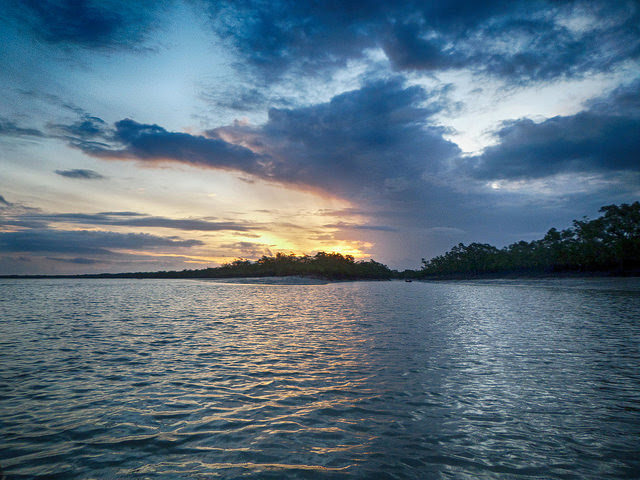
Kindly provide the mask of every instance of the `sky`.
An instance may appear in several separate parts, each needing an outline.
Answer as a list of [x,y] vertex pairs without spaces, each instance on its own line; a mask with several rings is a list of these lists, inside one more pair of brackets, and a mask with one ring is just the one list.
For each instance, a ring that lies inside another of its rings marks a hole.
[[182,0],[169,1],[3,0],[0,28],[0,274],[62,274],[197,269],[264,255],[337,252],[365,260],[372,258],[396,269],[419,268],[421,259],[441,254],[459,243],[486,242],[500,247],[522,240],[540,239],[550,228],[569,228],[573,219],[596,218],[602,205],[636,202],[640,196],[640,1],[386,1]]

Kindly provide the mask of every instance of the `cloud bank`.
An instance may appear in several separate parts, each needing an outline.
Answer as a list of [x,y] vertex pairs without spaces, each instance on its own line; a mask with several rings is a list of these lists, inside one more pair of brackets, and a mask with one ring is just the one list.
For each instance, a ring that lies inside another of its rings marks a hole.
[[120,0],[83,1],[63,0],[9,0],[9,6],[18,20],[29,28],[33,34],[43,41],[58,45],[108,50],[134,47],[143,41],[148,31],[153,28],[154,19],[166,2],[142,1],[131,2]]
[[417,86],[406,87],[399,78],[372,82],[359,89],[338,95],[327,103],[295,109],[270,109],[267,123],[260,126],[236,124],[211,130],[199,135],[168,131],[160,126],[141,124],[129,119],[117,122],[112,129],[104,129],[89,142],[81,136],[67,138],[71,145],[94,157],[146,161],[169,161],[204,167],[239,171],[265,180],[317,188],[333,194],[349,197],[367,196],[374,192],[392,197],[410,192],[426,173],[435,174],[450,160],[459,155],[459,147],[443,138],[446,130],[430,121],[431,117],[446,107],[441,98],[442,91],[428,92]]
[[[386,245],[383,258],[393,262],[398,251],[415,259],[442,251],[454,241],[508,241],[520,231],[537,236],[546,228],[577,217],[604,204],[632,200],[640,182],[640,93],[640,6],[637,1],[440,1],[432,0],[329,2],[292,1],[169,0],[160,2],[11,0],[0,23],[0,35],[5,35],[7,53],[0,56],[0,81],[6,94],[0,119],[0,134],[9,174],[0,186],[9,199],[0,196],[0,249],[19,255],[18,246],[58,264],[92,265],[126,249],[178,252],[202,247],[198,240],[163,236],[153,229],[169,229],[211,240],[211,251],[256,254],[274,246],[271,234],[296,222],[279,217],[269,200],[259,218],[272,220],[272,225],[242,220],[257,211],[228,210],[212,218],[208,209],[222,205],[225,199],[206,196],[216,189],[188,179],[180,188],[197,210],[191,219],[134,212],[109,212],[108,195],[120,188],[136,190],[135,201],[158,201],[158,181],[149,177],[160,170],[127,168],[127,178],[110,165],[108,182],[100,172],[83,167],[83,154],[107,162],[119,161],[167,168],[178,165],[236,173],[257,196],[282,186],[323,194],[322,201],[348,204],[343,213],[324,222],[324,230],[295,226],[296,233],[318,239]],[[469,156],[453,141],[469,132],[454,132],[455,115],[470,117],[481,95],[494,95],[500,103],[515,92],[526,98],[515,114],[477,112],[484,132],[493,134],[493,144]],[[39,206],[89,187],[103,187],[100,198],[88,199],[90,213],[48,213],[13,200],[41,195]],[[530,107],[538,91],[564,90],[557,104],[542,112]],[[167,188],[167,200],[178,203],[185,199]],[[127,95],[130,81],[147,83]],[[189,85],[180,67],[196,72]],[[604,96],[601,92],[623,81],[628,82]]]
[[488,148],[480,155],[468,160],[473,176],[483,179],[501,179],[516,180],[546,177],[561,173],[578,173],[622,171],[640,172],[640,107],[640,82],[636,81],[618,88],[608,96],[592,101],[589,109],[570,116],[557,116],[538,123],[526,118],[510,121],[495,133],[499,143]]
[[260,2],[202,1],[207,8],[213,27],[244,60],[262,75],[273,78],[288,72],[312,74],[346,65],[347,60],[362,58],[368,49],[382,49],[394,68],[401,71],[432,71],[464,68],[516,82],[539,81],[609,70],[621,62],[637,59],[640,52],[638,29],[640,13],[637,2],[573,1],[563,2],[541,1],[489,1],[480,3],[464,0],[441,2],[436,0],[387,2],[364,0],[349,3],[276,0],[267,4]]

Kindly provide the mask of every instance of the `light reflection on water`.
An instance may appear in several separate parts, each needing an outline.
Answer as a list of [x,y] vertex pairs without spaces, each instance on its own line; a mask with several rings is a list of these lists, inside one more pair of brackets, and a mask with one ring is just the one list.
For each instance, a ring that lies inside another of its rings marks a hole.
[[323,284],[283,284],[169,280],[0,280],[0,436],[0,464],[10,478],[494,478],[637,478],[640,474],[640,287],[638,279],[554,280],[426,283],[370,282]]

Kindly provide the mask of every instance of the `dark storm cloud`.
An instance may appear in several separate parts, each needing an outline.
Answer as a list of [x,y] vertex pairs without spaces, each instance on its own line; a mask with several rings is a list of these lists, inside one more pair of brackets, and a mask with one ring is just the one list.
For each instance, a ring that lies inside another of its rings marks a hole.
[[465,56],[447,47],[447,40],[441,37],[431,38],[422,38],[422,27],[414,22],[406,24],[393,25],[384,41],[384,50],[394,67],[399,70],[433,70],[463,67],[469,60]]
[[443,138],[446,130],[430,122],[430,117],[448,107],[445,99],[447,88],[428,93],[419,86],[405,87],[401,79],[394,79],[369,83],[360,89],[340,94],[327,103],[295,109],[270,109],[267,123],[258,127],[237,124],[209,131],[203,136],[168,131],[157,125],[144,125],[128,119],[117,122],[115,128],[90,143],[78,137],[68,139],[71,145],[97,157],[149,161],[171,161],[206,167],[233,170],[271,181],[315,187],[334,194],[357,196],[372,188],[370,194],[402,196],[422,182],[422,175],[426,172],[433,174],[448,160],[459,154],[459,147]]
[[382,47],[395,69],[431,71],[454,68],[467,68],[519,82],[535,81],[607,70],[628,59],[636,59],[640,54],[640,9],[637,2],[575,1],[560,2],[542,1],[505,1],[471,2],[466,0],[443,2],[438,0],[386,2],[370,1],[346,2],[325,2],[277,0],[267,3],[249,0],[244,2],[220,1],[198,2],[206,6],[215,29],[243,58],[245,62],[267,77],[278,77],[289,71],[313,73],[345,65],[348,60],[361,57],[367,48]]
[[210,132],[268,153],[270,160],[263,170],[263,176],[279,181],[309,185],[340,195],[357,196],[368,189],[374,189],[377,195],[405,192],[421,181],[422,174],[437,171],[446,160],[459,154],[458,147],[443,138],[444,129],[429,123],[429,117],[443,108],[439,92],[427,92],[418,86],[404,87],[399,78],[387,81],[373,82],[360,89],[340,94],[327,103],[296,109],[270,109],[267,123],[259,127],[235,125]]
[[478,178],[487,179],[528,179],[545,177],[560,173],[575,172],[640,171],[640,96],[639,81],[618,88],[609,96],[592,101],[588,110],[569,116],[559,116],[537,123],[529,119],[523,119],[507,122],[496,134],[499,144],[487,148],[480,156],[469,159],[466,164],[472,167],[472,174]]
[[237,49],[245,61],[269,76],[276,76],[295,64],[301,69],[311,69],[344,64],[346,59],[359,56],[363,49],[371,45],[369,23],[375,24],[376,16],[383,16],[384,2],[357,1],[351,2],[312,2],[286,0],[269,2],[200,1],[196,3],[206,8],[215,31]]
[[84,151],[92,156],[111,158],[128,158],[146,161],[163,161],[167,160],[207,167],[240,170],[249,173],[257,172],[260,167],[260,157],[248,149],[238,145],[231,144],[219,138],[210,138],[178,132],[170,132],[157,125],[141,124],[130,119],[126,119],[115,123],[115,128],[111,131],[102,133],[102,141],[86,141],[81,137],[71,137],[69,141],[71,145]]
[[106,177],[92,170],[82,169],[73,169],[71,170],[55,170],[56,174],[64,177],[78,179],[85,179],[92,180],[105,179]]
[[1,194],[0,196],[0,208],[3,207],[8,207],[12,206],[12,203],[8,202]]
[[633,116],[640,117],[640,78],[619,86],[608,95],[590,100],[587,104],[589,110],[603,114],[620,115]]
[[112,254],[111,249],[127,249],[140,250],[149,248],[168,247],[191,247],[204,244],[197,240],[178,240],[147,234],[121,233],[102,231],[87,231],[43,230],[32,229],[32,230],[12,232],[0,232],[0,252],[39,252],[102,255]]
[[79,46],[88,48],[109,49],[135,46],[144,39],[147,32],[153,25],[154,17],[166,2],[111,0],[102,1],[86,0],[10,0],[7,7],[18,20],[27,25],[35,36],[44,41],[54,44]]

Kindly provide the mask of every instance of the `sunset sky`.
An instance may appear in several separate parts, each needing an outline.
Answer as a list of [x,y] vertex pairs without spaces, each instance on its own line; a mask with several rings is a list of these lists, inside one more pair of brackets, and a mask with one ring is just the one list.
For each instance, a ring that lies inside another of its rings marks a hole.
[[419,268],[421,259],[440,254],[459,243],[484,242],[499,246],[542,237],[550,227],[566,228],[574,218],[596,217],[600,206],[640,199],[640,4],[636,1],[391,1],[119,1],[5,0],[0,18],[0,274],[127,272],[203,268],[242,258],[254,259],[279,252],[301,254],[332,250],[364,259],[373,258],[394,268]]

